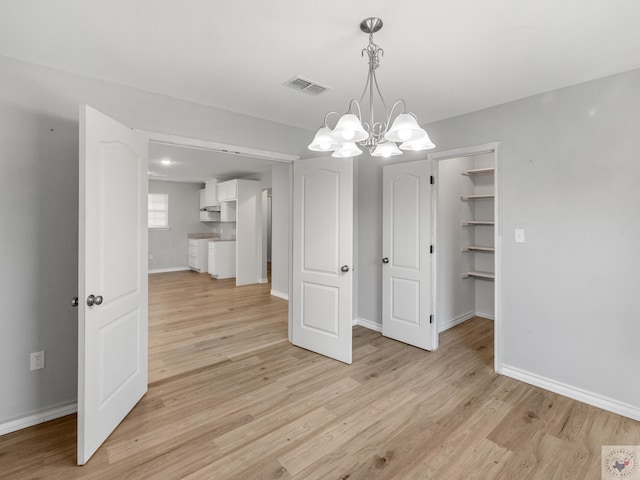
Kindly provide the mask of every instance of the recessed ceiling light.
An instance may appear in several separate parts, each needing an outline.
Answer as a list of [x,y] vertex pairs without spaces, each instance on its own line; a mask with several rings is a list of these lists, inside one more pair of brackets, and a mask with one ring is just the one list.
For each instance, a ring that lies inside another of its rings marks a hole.
[[162,164],[166,166],[171,165],[173,162],[169,159],[162,159],[161,161],[161,165]]

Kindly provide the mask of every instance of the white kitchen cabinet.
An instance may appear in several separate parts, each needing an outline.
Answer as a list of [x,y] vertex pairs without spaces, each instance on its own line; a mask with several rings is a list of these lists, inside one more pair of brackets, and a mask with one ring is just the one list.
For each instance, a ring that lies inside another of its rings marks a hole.
[[207,207],[206,192],[206,188],[204,188],[199,190],[200,202],[200,221],[207,222],[213,222],[220,221],[221,215],[219,211],[215,211],[218,207]]
[[236,275],[236,241],[220,240],[210,240],[208,243],[208,266],[209,272],[213,278],[218,279],[234,278]]
[[219,207],[218,196],[218,183],[217,179],[213,178],[205,181],[205,186],[204,205],[201,204],[201,208]]
[[236,222],[236,202],[230,202],[226,201],[220,203],[220,221],[225,222]]
[[238,196],[238,179],[217,183],[217,198],[218,202],[225,202],[237,200]]
[[207,273],[208,269],[208,243],[209,239],[190,239],[188,241],[189,254],[188,259],[189,267],[193,270],[202,273]]
[[236,285],[244,285],[264,282],[262,272],[266,270],[266,260],[262,254],[262,193],[260,181],[243,179],[234,179],[217,183],[218,202],[223,205],[226,201],[225,214],[221,213],[221,221],[236,222],[236,238],[237,238],[235,259],[236,269],[235,273]]
[[221,212],[211,211],[202,210],[201,212],[200,210],[200,221],[205,222],[217,222],[221,221]]

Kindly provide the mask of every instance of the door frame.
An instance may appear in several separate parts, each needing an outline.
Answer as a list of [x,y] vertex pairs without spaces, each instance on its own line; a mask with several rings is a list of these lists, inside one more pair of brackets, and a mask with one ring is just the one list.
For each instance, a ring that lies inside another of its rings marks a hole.
[[[432,232],[434,243],[437,238],[438,218],[438,209],[437,194],[439,186],[438,177],[438,171],[439,161],[454,158],[472,156],[489,153],[493,153],[495,165],[494,186],[495,253],[494,258],[495,267],[494,294],[495,315],[494,322],[494,370],[500,374],[502,370],[502,339],[503,285],[502,250],[503,232],[502,181],[501,142],[497,141],[468,147],[459,148],[427,154],[427,158],[433,161],[432,167],[434,177],[436,181],[432,192],[433,198],[433,212],[432,216],[433,222],[433,228]],[[437,255],[435,255],[433,267],[434,297],[434,312],[438,307],[438,300],[436,280],[438,269]],[[435,315],[434,328],[438,329],[438,316]]]

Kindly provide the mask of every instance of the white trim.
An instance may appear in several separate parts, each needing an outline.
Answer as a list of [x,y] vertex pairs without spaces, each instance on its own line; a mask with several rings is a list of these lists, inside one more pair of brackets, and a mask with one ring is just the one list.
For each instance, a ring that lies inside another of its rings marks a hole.
[[261,278],[258,283],[259,283],[263,284],[268,283],[268,278]]
[[272,289],[270,291],[270,295],[283,299],[288,301],[289,299],[289,294]]
[[301,158],[299,155],[295,155],[269,151],[234,145],[227,144],[181,136],[135,129],[142,133],[146,134],[150,142],[189,148],[202,149],[211,150],[233,155],[237,155],[279,162],[290,163]]
[[430,153],[426,157],[433,160],[439,160],[469,156],[481,155],[487,153],[493,153],[497,151],[500,145],[500,142],[492,142],[488,143],[469,147],[458,148],[445,151]]
[[191,268],[187,266],[185,267],[174,267],[170,268],[160,269],[149,270],[148,272],[149,274],[162,273],[185,271],[191,270]]
[[494,368],[496,372],[501,373],[503,361],[503,343],[504,339],[502,326],[503,322],[503,302],[504,300],[503,289],[503,199],[501,144],[502,143],[498,142],[494,144],[494,215],[494,266],[495,270],[494,287]]
[[472,318],[477,315],[475,311],[471,311],[466,313],[445,322],[441,324],[438,321],[436,316],[436,325],[438,333],[441,333]]
[[354,319],[354,325],[362,326],[363,327],[378,332],[382,332],[382,325],[379,323],[366,319],[358,317],[357,319]]
[[640,408],[623,402],[566,384],[522,370],[518,368],[506,365],[502,365],[502,374],[506,376],[529,384],[576,400],[623,416],[640,422]]
[[16,431],[49,421],[61,417],[72,414],[77,412],[77,402],[73,402],[44,410],[13,420],[4,423],[0,423],[0,435],[4,435]]
[[493,314],[484,313],[480,312],[476,312],[475,315],[475,316],[480,317],[494,321],[495,321],[495,315]]

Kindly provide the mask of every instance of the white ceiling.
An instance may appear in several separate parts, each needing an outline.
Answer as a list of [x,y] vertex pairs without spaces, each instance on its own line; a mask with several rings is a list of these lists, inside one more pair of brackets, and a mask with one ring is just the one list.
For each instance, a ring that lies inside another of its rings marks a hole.
[[[265,181],[270,184],[272,165],[281,165],[281,162],[271,161],[199,148],[192,148],[158,143],[151,141],[149,145],[149,176],[150,180],[176,181],[198,183],[210,178],[217,178],[221,180],[237,178],[245,178]],[[167,166],[163,161],[171,162]]]
[[[321,3],[286,0],[134,0],[0,0],[0,55],[20,59],[315,131],[328,110],[345,111],[350,98],[361,96],[368,64],[360,54],[368,39],[359,29],[359,22],[370,15],[383,18],[384,26],[374,39],[385,51],[377,76],[387,103],[402,97],[423,124],[630,69],[640,67],[640,0],[325,0]],[[330,87],[330,91],[316,98],[281,85],[296,74]]]

